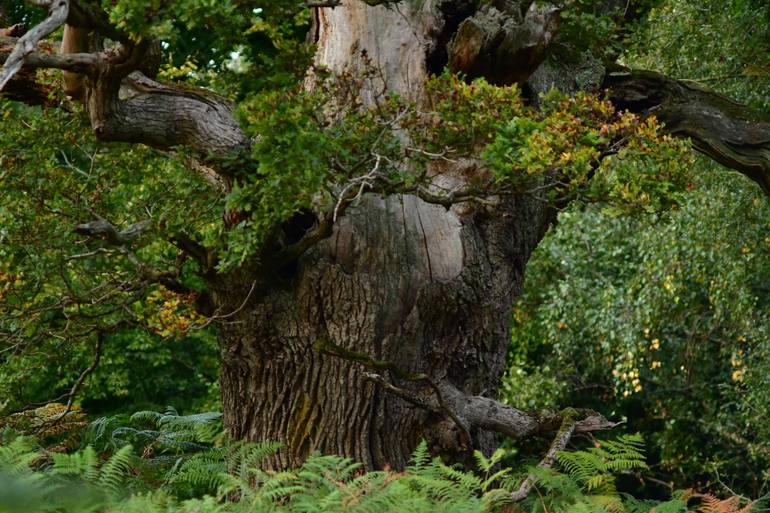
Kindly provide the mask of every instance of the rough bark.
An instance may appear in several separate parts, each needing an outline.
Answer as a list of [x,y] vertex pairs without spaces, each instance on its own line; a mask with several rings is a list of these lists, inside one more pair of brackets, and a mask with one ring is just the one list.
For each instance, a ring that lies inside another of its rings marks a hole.
[[99,76],[88,100],[92,127],[96,136],[104,140],[141,143],[163,149],[184,146],[195,150],[205,156],[215,156],[221,160],[240,155],[248,150],[250,143],[232,114],[229,104],[225,100],[203,92],[190,92],[162,85],[137,72],[130,75],[127,80],[130,90],[119,95],[120,83],[111,82],[109,75]]
[[[222,388],[226,424],[237,438],[282,440],[288,446],[273,462],[279,467],[298,463],[314,450],[347,454],[371,467],[402,466],[420,438],[428,438],[435,449],[455,455],[471,447],[449,416],[433,413],[379,389],[366,379],[366,369],[357,363],[314,350],[319,340],[328,340],[348,350],[367,354],[389,362],[404,372],[428,374],[434,381],[446,380],[463,393],[494,396],[505,360],[509,308],[522,283],[524,263],[545,229],[548,216],[542,204],[530,199],[510,203],[504,216],[489,217],[479,213],[461,213],[426,204],[413,196],[394,196],[384,200],[372,198],[349,212],[335,228],[333,236],[303,257],[297,270],[231,319],[234,324],[222,326],[221,336],[223,355]],[[225,279],[213,301],[236,310],[250,284],[234,277],[240,287]],[[420,396],[430,399],[435,392],[425,383],[403,380],[387,372],[388,380]],[[472,430],[480,447],[490,448],[493,441],[490,434]]]
[[449,43],[448,50],[448,66],[451,71],[463,73],[470,78],[483,77],[495,84],[523,84],[540,65],[545,58],[547,48],[557,31],[559,23],[559,9],[552,7],[543,7],[533,4],[521,15],[521,6],[514,3],[497,2],[501,4],[499,9],[492,4],[486,4],[477,12],[463,21]]
[[[37,79],[35,70],[25,67],[12,78],[5,86],[2,91],[3,96],[13,100],[22,102],[32,105],[55,105],[55,102],[51,100],[53,96],[51,89],[45,85],[41,84]],[[6,58],[11,52],[15,46],[19,32],[14,30],[7,30],[4,34],[0,33],[0,64],[4,64]],[[47,45],[48,52],[55,51],[51,45]]]

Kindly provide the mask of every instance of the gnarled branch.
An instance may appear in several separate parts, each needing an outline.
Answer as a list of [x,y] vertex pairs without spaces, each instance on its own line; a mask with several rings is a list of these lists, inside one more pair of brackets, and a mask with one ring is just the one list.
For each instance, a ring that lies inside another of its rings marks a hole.
[[[217,162],[216,171],[225,176],[231,175],[229,168],[236,167],[238,158],[248,154],[250,142],[233,116],[228,101],[206,92],[185,90],[160,84],[148,78],[137,70],[151,72],[145,69],[147,61],[155,61],[157,48],[153,41],[134,42],[109,24],[103,12],[97,12],[87,4],[74,1],[71,10],[67,0],[54,0],[49,18],[18,39],[3,37],[0,41],[0,59],[4,64],[0,77],[0,90],[24,65],[29,68],[54,68],[81,74],[86,77],[83,96],[95,135],[102,140],[139,143],[162,149],[184,146],[207,158],[216,157]],[[95,30],[118,41],[113,47],[94,53],[56,54],[52,44],[36,46],[43,37],[66,22]],[[14,98],[25,99],[19,87],[14,87]],[[30,100],[34,103],[41,103],[38,94]],[[7,50],[13,41],[14,50]]]
[[653,115],[665,124],[665,130],[675,136],[689,137],[696,149],[720,163],[741,172],[759,184],[766,194],[770,195],[770,116],[761,114],[724,96],[690,82],[672,79],[656,72],[624,70],[610,73],[604,79],[604,86],[610,89],[610,98],[619,109],[626,109],[644,116]]
[[97,237],[104,238],[110,245],[123,245],[132,241],[138,237],[152,223],[148,220],[141,221],[133,224],[127,228],[119,231],[113,224],[104,219],[98,219],[87,223],[80,224],[75,227],[74,232],[83,235],[94,238]]

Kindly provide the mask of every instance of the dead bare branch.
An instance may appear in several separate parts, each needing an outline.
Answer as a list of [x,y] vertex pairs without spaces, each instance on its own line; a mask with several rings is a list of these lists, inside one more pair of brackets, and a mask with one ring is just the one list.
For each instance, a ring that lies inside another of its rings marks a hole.
[[51,33],[60,27],[66,22],[69,11],[69,0],[53,0],[55,1],[35,2],[36,5],[46,5],[49,9],[49,13],[46,19],[19,38],[13,51],[6,60],[0,73],[0,92],[10,80],[22,67],[27,57],[36,50],[38,42]]
[[[576,428],[577,423],[573,417],[566,415],[564,420],[547,453],[538,465],[539,468],[550,468],[556,460],[558,452],[564,450]],[[535,477],[531,474],[525,478],[517,491],[511,493],[511,498],[515,503],[525,499],[535,484]]]
[[589,432],[609,429],[618,425],[593,411],[580,412],[570,409],[560,412],[547,412],[531,413],[522,411],[490,398],[468,394],[460,390],[447,380],[435,381],[427,374],[403,371],[391,362],[377,359],[365,354],[345,349],[325,339],[319,339],[315,345],[315,349],[330,355],[359,363],[365,367],[388,372],[396,378],[414,382],[422,381],[430,385],[422,392],[405,390],[390,383],[379,374],[367,374],[367,379],[381,385],[388,391],[415,405],[435,413],[446,413],[470,439],[470,429],[477,428],[496,432],[518,439],[539,433],[552,431],[568,420],[570,421],[569,436],[574,432]]

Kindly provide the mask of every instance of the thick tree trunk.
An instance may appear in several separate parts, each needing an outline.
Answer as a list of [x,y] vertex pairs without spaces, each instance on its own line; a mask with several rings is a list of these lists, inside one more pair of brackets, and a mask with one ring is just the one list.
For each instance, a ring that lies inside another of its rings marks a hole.
[[[529,199],[511,203],[506,216],[490,218],[480,213],[462,213],[426,204],[411,196],[396,196],[383,200],[373,198],[351,211],[335,229],[334,235],[304,257],[296,270],[288,269],[282,283],[276,283],[265,296],[254,298],[221,326],[220,337],[223,354],[221,384],[226,425],[236,438],[282,441],[287,447],[274,460],[280,468],[300,462],[312,451],[343,454],[364,462],[368,467],[403,466],[420,438],[427,438],[438,452],[463,453],[470,446],[450,418],[432,414],[382,390],[365,379],[365,369],[357,363],[317,351],[317,341],[325,341],[390,362],[402,371],[427,373],[437,381],[447,379],[466,394],[495,395],[505,360],[510,306],[521,286],[525,261],[542,235],[547,215],[541,204]],[[214,302],[236,311],[252,286],[247,279],[224,280]],[[391,381],[418,394],[430,395],[434,392],[422,383],[409,383],[390,375]],[[494,445],[489,435],[473,434],[483,449]]]
[[[335,227],[333,235],[303,257],[296,269],[290,269],[261,297],[253,299],[221,327],[223,406],[226,424],[236,438],[282,441],[286,446],[271,463],[280,468],[300,463],[313,451],[347,455],[373,468],[402,467],[421,438],[427,439],[436,451],[461,459],[472,449],[465,435],[447,415],[437,415],[402,400],[364,378],[366,370],[360,364],[314,350],[319,340],[390,362],[403,371],[427,374],[437,382],[446,379],[465,393],[495,396],[503,369],[508,341],[509,311],[514,297],[520,291],[525,263],[546,229],[549,210],[532,198],[511,200],[492,212],[457,205],[448,210],[405,194],[382,199],[371,197],[349,212]],[[426,59],[433,49],[442,22],[426,1],[420,9],[403,2],[395,10],[350,1],[340,8],[317,10],[318,63],[337,71],[360,69],[368,60],[381,71],[389,89],[414,98],[419,98],[426,75]],[[238,308],[252,286],[249,277],[223,280],[214,301],[222,310]],[[444,178],[460,185],[464,177],[481,172],[477,162],[468,160],[444,169]],[[426,382],[406,382],[390,374],[389,381],[427,398],[435,393]],[[474,442],[486,450],[494,446],[492,433],[472,433]]]

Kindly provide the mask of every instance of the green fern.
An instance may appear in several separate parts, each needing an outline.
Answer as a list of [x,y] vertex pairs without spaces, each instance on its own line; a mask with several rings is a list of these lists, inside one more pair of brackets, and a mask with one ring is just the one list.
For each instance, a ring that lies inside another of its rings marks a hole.
[[[264,460],[280,448],[280,444],[270,443],[257,444],[233,443],[190,454],[177,455],[172,469],[143,488],[134,474],[141,470],[141,462],[127,445],[121,446],[106,460],[92,446],[71,454],[52,454],[38,448],[30,438],[4,437],[0,443],[0,512],[7,513],[254,513],[490,513],[510,510],[505,507],[511,500],[511,469],[499,468],[505,452],[499,450],[489,457],[475,453],[478,472],[466,471],[431,457],[426,444],[422,442],[416,449],[410,465],[404,472],[385,471],[365,472],[360,465],[347,458],[315,454],[298,468],[280,473],[263,469]],[[639,436],[623,436],[583,451],[559,453],[557,468],[536,468],[529,471],[536,484],[535,491],[525,501],[514,506],[517,511],[537,513],[687,513],[687,494],[676,495],[668,502],[640,501],[618,493],[614,486],[617,473],[645,468],[642,442]],[[142,422],[151,420],[156,431],[164,427],[163,416],[180,417],[173,412],[159,413],[142,414]],[[169,423],[180,429],[186,422],[206,424],[216,418],[205,416]],[[105,423],[102,431],[105,435],[114,424]]]
[[474,456],[480,471],[484,473],[484,479],[481,483],[481,490],[485,492],[489,491],[494,484],[500,482],[505,482],[511,475],[511,468],[503,468],[495,472],[494,469],[499,465],[501,461],[510,451],[499,447],[488,459],[479,451],[474,451]]
[[176,493],[185,497],[220,494],[224,495],[238,491],[242,492],[244,488],[250,488],[253,483],[254,473],[264,459],[275,452],[282,446],[278,443],[265,442],[256,444],[242,443],[237,443],[221,448],[217,448],[182,459],[169,472],[166,477],[167,486]]
[[419,472],[424,467],[430,463],[431,457],[429,449],[426,441],[422,440],[418,445],[414,451],[411,461],[412,464],[407,469],[412,472]]
[[557,458],[558,464],[575,480],[589,490],[604,490],[610,492],[614,489],[614,473],[647,468],[643,451],[643,440],[639,434],[623,435],[614,441],[606,440],[586,450],[571,452],[559,452]]
[[36,448],[30,438],[17,438],[0,447],[0,511],[21,513],[50,511],[75,512],[102,511],[108,505],[126,497],[130,488],[126,483],[133,468],[134,457],[130,446],[125,447],[114,454],[103,463],[94,449],[90,447],[72,454],[52,453]]
[[54,476],[60,476],[72,478],[80,478],[89,483],[93,483],[97,481],[99,476],[99,460],[98,456],[93,448],[90,446],[83,450],[72,454],[56,453],[50,454],[53,464],[48,472]]
[[134,467],[134,457],[131,446],[125,446],[113,454],[101,467],[97,481],[98,485],[108,492],[112,496],[116,497],[122,495],[124,490],[123,486],[127,475],[131,472]]
[[35,450],[35,445],[32,438],[28,437],[17,437],[10,440],[9,444],[0,446],[0,469],[7,475],[13,476],[20,475],[28,471],[33,462],[40,457]]
[[[538,494],[536,501],[532,496],[527,500],[533,512],[546,511],[556,511],[570,513],[595,513],[599,512],[616,513],[625,510],[624,499],[616,490],[616,474],[637,469],[646,469],[642,438],[638,435],[623,435],[614,440],[602,441],[585,450],[570,452],[558,452],[557,457],[558,469],[538,467],[530,470],[529,475],[534,479]],[[643,509],[644,503],[631,503],[634,507]]]
[[84,445],[91,445],[102,451],[112,451],[127,445],[132,445],[144,453],[149,452],[160,459],[155,463],[167,462],[168,458],[162,457],[169,454],[178,455],[206,451],[222,436],[221,412],[206,412],[183,416],[170,406],[164,412],[140,411],[129,416],[121,415],[100,418],[90,423],[84,433]]

